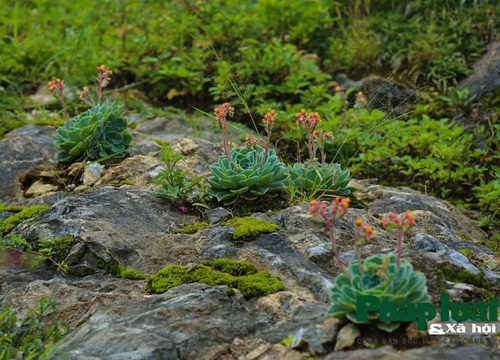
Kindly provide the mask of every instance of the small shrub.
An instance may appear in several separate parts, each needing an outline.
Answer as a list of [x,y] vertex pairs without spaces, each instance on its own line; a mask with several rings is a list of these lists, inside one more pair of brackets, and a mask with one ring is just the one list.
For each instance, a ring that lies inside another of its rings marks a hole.
[[51,310],[55,310],[56,304],[54,298],[41,298],[38,307],[29,311],[22,321],[18,320],[16,312],[7,304],[0,304],[0,331],[2,335],[0,338],[0,359],[44,359],[49,357],[57,348],[57,342],[69,331],[67,326],[61,319],[57,320],[54,324],[49,326],[40,321],[40,317],[44,315]]
[[190,181],[186,180],[186,176],[191,174],[189,172],[183,171],[177,168],[177,163],[183,159],[182,155],[173,152],[169,143],[160,142],[161,149],[160,158],[167,167],[157,175],[151,183],[157,185],[161,185],[161,189],[156,190],[156,194],[161,197],[167,197],[175,200],[188,198],[196,188],[204,192],[204,187],[201,185],[202,175]]

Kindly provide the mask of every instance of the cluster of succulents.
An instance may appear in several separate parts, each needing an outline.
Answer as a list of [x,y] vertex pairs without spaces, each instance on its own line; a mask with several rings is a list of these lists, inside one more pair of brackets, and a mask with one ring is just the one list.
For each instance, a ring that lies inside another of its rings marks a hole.
[[121,109],[113,102],[101,102],[104,87],[109,83],[112,72],[105,65],[97,67],[98,72],[96,94],[97,98],[96,102],[88,88],[84,87],[79,97],[85,103],[94,104],[90,109],[71,119],[67,111],[64,93],[64,80],[58,79],[49,82],[49,89],[61,102],[66,120],[65,124],[56,130],[54,145],[58,151],[56,159],[61,162],[72,162],[86,160],[91,161],[112,158],[123,158],[132,138],[127,129],[127,122]]
[[[345,271],[335,278],[330,297],[332,302],[328,312],[330,316],[341,319],[347,319],[356,323],[362,323],[357,318],[357,296],[373,296],[380,300],[384,299],[392,304],[410,303],[416,305],[421,302],[427,302],[430,298],[427,291],[426,280],[424,274],[413,270],[412,265],[405,259],[401,259],[399,269],[397,263],[397,256],[393,254],[386,255],[376,254],[362,260],[361,270],[356,261],[350,262]],[[396,330],[401,324],[397,322],[379,322],[380,314],[377,310],[369,313],[367,322],[376,322],[379,329],[389,332]]]
[[321,164],[315,160],[302,163],[296,163],[292,165],[288,165],[290,175],[286,182],[286,186],[293,188],[306,196],[314,198],[323,197],[346,196],[350,194],[355,189],[348,185],[350,181],[350,172],[347,170],[342,170],[340,164],[336,163],[332,164]]
[[71,119],[64,125],[57,129],[54,141],[54,146],[59,150],[56,157],[59,162],[72,162],[82,160],[96,160],[106,158],[121,158],[125,156],[125,152],[131,141],[132,137],[127,128],[127,120],[123,117],[123,113],[114,103],[104,102],[103,104],[99,104]]
[[257,197],[278,192],[285,187],[285,182],[289,175],[286,166],[278,158],[276,152],[272,149],[268,150],[267,155],[265,149],[260,146],[250,147],[233,148],[230,152],[230,159],[225,155],[220,156],[217,162],[209,167],[213,175],[206,180],[210,185],[207,192],[226,204],[231,204],[241,197],[250,200],[256,199]]

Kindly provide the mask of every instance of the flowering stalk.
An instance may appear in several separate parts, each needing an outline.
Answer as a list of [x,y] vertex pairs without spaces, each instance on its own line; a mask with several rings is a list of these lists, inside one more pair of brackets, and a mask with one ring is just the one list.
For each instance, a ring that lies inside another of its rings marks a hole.
[[63,90],[65,86],[64,81],[58,78],[54,80],[49,82],[48,83],[49,89],[51,92],[56,98],[59,97],[63,107],[63,112],[67,123],[69,124],[69,116],[66,105],[64,96],[64,92]]
[[341,218],[347,214],[350,200],[349,198],[344,198],[336,197],[333,204],[330,209],[329,213],[327,213],[327,206],[326,202],[322,201],[314,200],[311,203],[311,208],[309,211],[310,214],[315,215],[319,215],[322,219],[323,223],[327,229],[330,239],[332,243],[334,255],[338,266],[347,276],[345,265],[341,259],[338,250],[336,243],[336,237],[335,230],[336,220]]
[[307,113],[303,108],[299,113],[296,114],[297,122],[300,128],[305,128],[307,133],[308,145],[309,157],[310,161],[314,161],[316,154],[316,150],[314,138],[314,131],[316,127],[321,121],[320,115],[316,112]]
[[222,131],[222,135],[223,147],[225,154],[229,161],[231,161],[231,157],[230,153],[228,136],[227,119],[226,119],[228,114],[232,117],[234,113],[234,108],[227,102],[222,105],[214,109],[219,127]]
[[110,80],[109,75],[111,75],[112,71],[106,68],[107,67],[103,64],[98,67],[98,75],[97,79],[98,83],[97,96],[97,104],[101,104],[102,92],[104,87],[107,86]]
[[321,157],[321,164],[323,168],[327,160],[326,159],[325,148],[326,138],[332,138],[333,136],[332,132],[326,132],[322,133],[318,130],[314,130],[313,135],[314,144],[313,149],[314,157],[316,157],[317,149],[321,150],[320,151]]
[[[392,226],[396,227],[397,231],[397,269],[399,270],[400,266],[400,262],[402,250],[402,244],[405,231],[406,231],[416,224],[413,212],[407,211],[398,216],[398,215],[391,211],[388,216],[381,219],[382,226],[385,228]],[[396,275],[395,280],[396,282],[397,277]]]
[[272,133],[271,131],[275,116],[275,114],[274,110],[270,110],[269,112],[265,114],[263,121],[265,126],[266,134],[267,136],[264,156],[263,161],[264,163],[267,156],[269,150],[270,142],[271,135]]
[[360,272],[363,272],[361,258],[361,247],[366,244],[370,237],[374,235],[375,231],[371,227],[367,225],[363,225],[361,219],[357,219],[355,223],[356,228],[355,233],[355,253],[358,265]]

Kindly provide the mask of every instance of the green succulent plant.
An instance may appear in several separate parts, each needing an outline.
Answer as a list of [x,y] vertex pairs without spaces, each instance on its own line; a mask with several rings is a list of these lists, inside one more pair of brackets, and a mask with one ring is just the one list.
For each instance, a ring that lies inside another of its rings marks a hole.
[[[430,298],[427,291],[426,280],[424,274],[414,271],[412,265],[405,259],[401,259],[400,268],[397,268],[397,256],[393,254],[387,255],[377,254],[362,260],[362,273],[360,270],[357,261],[350,262],[346,269],[346,273],[342,273],[335,278],[330,297],[332,302],[328,312],[330,316],[341,319],[347,319],[356,323],[365,323],[357,319],[357,296],[376,296],[381,302],[385,299],[392,304],[411,303],[415,305],[421,302],[427,302]],[[379,321],[379,310],[368,312],[368,322],[377,321],[377,328],[391,333],[401,325],[397,322],[385,322]]]
[[342,171],[340,164],[321,164],[317,161],[309,162],[297,163],[288,166],[290,176],[286,181],[286,186],[292,188],[301,193],[306,197],[311,198],[342,196],[347,196],[356,189],[348,186],[350,179],[350,172],[347,170]]
[[122,111],[112,102],[107,102],[97,105],[73,118],[67,123],[56,130],[54,145],[59,151],[57,154],[56,159],[61,162],[70,162],[79,161],[85,159],[92,160],[96,160],[104,158],[121,158],[125,156],[125,152],[132,139],[131,135],[127,129],[127,121],[123,116]]
[[209,167],[213,175],[207,179],[210,186],[207,190],[208,193],[216,197],[218,201],[222,201],[227,205],[233,203],[241,196],[249,200],[253,200],[266,194],[274,193],[282,190],[285,186],[285,182],[289,175],[286,166],[278,158],[274,149],[270,149],[266,156],[264,147],[258,146],[256,148],[250,147],[233,148],[230,154],[232,156],[230,160],[224,155],[219,158],[218,162]]

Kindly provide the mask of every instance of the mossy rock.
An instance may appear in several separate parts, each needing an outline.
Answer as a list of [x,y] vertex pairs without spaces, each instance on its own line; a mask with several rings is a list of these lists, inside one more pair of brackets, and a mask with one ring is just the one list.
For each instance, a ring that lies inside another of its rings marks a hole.
[[122,279],[137,280],[141,280],[145,279],[145,275],[138,271],[139,270],[130,269],[126,269],[121,272],[121,277]]
[[42,212],[49,208],[49,206],[38,205],[29,207],[17,206],[7,206],[4,204],[0,204],[0,213],[7,211],[8,212],[13,212],[17,214],[15,214],[6,218],[6,219],[0,222],[0,232],[5,234],[9,232],[22,222],[28,219],[34,218]]
[[170,265],[163,268],[153,275],[149,276],[146,287],[146,292],[160,294],[165,292],[174,287],[179,286],[185,283],[189,283],[189,276],[185,267],[180,265]]
[[215,270],[230,274],[234,276],[252,275],[256,273],[257,269],[253,263],[247,262],[241,261],[243,262],[238,262],[225,258],[220,258],[214,261],[204,260],[200,263],[211,267]]
[[474,255],[474,251],[472,249],[468,248],[464,248],[460,250],[459,251],[459,252],[469,258],[473,257]]
[[61,263],[68,256],[70,252],[74,242],[73,237],[70,236],[66,237],[55,238],[50,241],[50,246],[54,252],[52,258],[57,262]]
[[209,224],[205,222],[197,222],[195,223],[186,225],[181,228],[174,230],[174,233],[179,234],[192,234],[205,227],[209,226]]
[[160,270],[156,274],[149,276],[146,287],[146,292],[159,294],[167,291],[171,288],[184,284],[196,282],[204,283],[212,286],[221,285],[239,289],[246,299],[263,296],[284,290],[284,286],[281,280],[277,277],[273,276],[267,271],[260,271],[259,273],[253,264],[246,262],[239,262],[228,259],[223,258],[213,261],[204,261],[200,264],[187,269],[180,265],[170,265]]
[[447,280],[456,283],[465,283],[470,284],[483,289],[491,290],[491,284],[485,278],[485,272],[481,269],[478,275],[474,274],[467,270],[463,269],[458,272],[456,268],[445,265],[441,265],[437,270],[437,274]]
[[97,267],[102,270],[116,277],[121,278],[123,272],[127,269],[122,265],[114,260],[107,262],[106,261],[102,259],[98,259],[97,262]]
[[221,225],[234,227],[235,231],[233,236],[233,240],[238,241],[250,241],[254,239],[263,234],[267,234],[272,233],[279,230],[279,226],[257,218],[249,216],[244,217],[236,217],[225,222],[221,223]]

